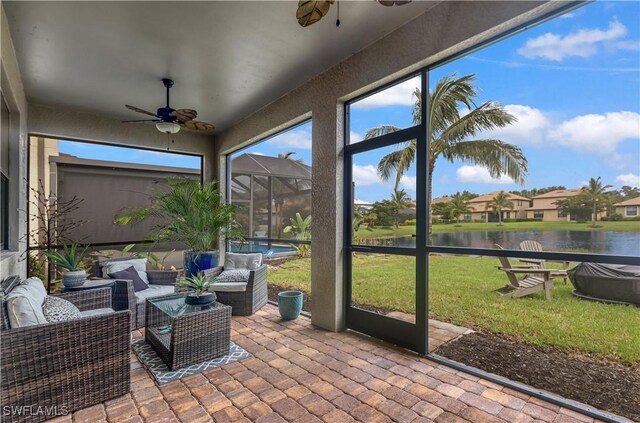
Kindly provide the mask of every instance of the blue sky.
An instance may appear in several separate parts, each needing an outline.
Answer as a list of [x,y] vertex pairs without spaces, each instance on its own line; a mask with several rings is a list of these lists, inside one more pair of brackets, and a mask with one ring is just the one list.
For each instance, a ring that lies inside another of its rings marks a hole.
[[160,165],[200,169],[200,157],[156,151],[143,150],[131,148],[119,147],[70,141],[61,140],[59,144],[59,151],[79,157],[98,160],[155,165]]
[[[581,187],[590,177],[601,176],[604,182],[618,188],[623,185],[640,186],[640,20],[640,2],[594,2],[433,70],[429,74],[431,88],[442,76],[476,74],[477,102],[498,101],[519,121],[503,130],[482,134],[481,137],[495,137],[522,147],[529,164],[529,174],[524,187],[515,184],[507,178],[492,179],[484,169],[471,163],[437,161],[434,175],[433,198],[467,189],[481,194],[493,191],[561,185],[571,188]],[[384,124],[411,127],[412,91],[419,86],[419,79],[412,79],[351,106],[351,142],[360,140],[369,128]],[[199,159],[153,152],[147,152],[98,146],[76,147],[66,142],[61,144],[61,151],[84,157],[199,168]],[[357,199],[371,202],[390,197],[391,185],[380,180],[375,171],[379,158],[393,148],[356,155],[353,169]],[[252,153],[274,155],[293,150],[306,164],[311,164],[311,123],[309,122],[245,150]],[[411,168],[403,179],[402,186],[415,199],[415,169]]]

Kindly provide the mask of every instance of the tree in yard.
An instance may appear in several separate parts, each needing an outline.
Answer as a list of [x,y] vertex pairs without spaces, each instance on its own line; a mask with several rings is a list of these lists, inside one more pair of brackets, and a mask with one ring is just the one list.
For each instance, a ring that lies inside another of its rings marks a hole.
[[487,208],[498,214],[498,219],[500,227],[503,225],[502,220],[502,211],[506,209],[510,209],[514,207],[514,203],[509,199],[509,195],[504,191],[500,191],[499,193],[495,195],[493,199],[487,204]]
[[300,163],[304,163],[304,159],[300,158],[298,159],[294,159],[293,157],[296,153],[297,152],[289,151],[288,152],[282,153],[278,153],[277,159],[278,158],[286,159],[288,160],[292,160]]
[[373,225],[369,226],[390,227],[394,225],[396,216],[398,212],[398,208],[396,204],[389,200],[384,200],[378,201],[372,204],[372,207],[368,214],[374,218]]
[[612,187],[611,185],[603,185],[601,181],[601,177],[596,178],[590,178],[587,185],[583,186],[580,195],[584,195],[585,202],[591,206],[591,226],[596,228],[597,213],[604,207],[606,207],[606,198],[608,194],[608,189]]
[[456,219],[457,224],[460,224],[460,216],[472,211],[469,201],[465,198],[463,194],[457,193],[450,198],[452,199],[449,205],[449,209],[450,217]]
[[[283,231],[285,233],[292,233],[296,240],[303,241],[311,240],[311,232],[312,216],[308,215],[305,219],[301,217],[300,213],[296,213],[295,218],[290,218],[290,225],[286,226]],[[307,257],[310,252],[310,244],[292,244],[300,257]]]
[[[88,222],[74,217],[75,212],[79,210],[84,200],[75,196],[67,200],[60,199],[54,194],[46,191],[43,183],[40,179],[38,188],[29,187],[34,199],[29,202],[31,209],[37,211],[34,217],[30,217],[30,232],[24,236],[28,239],[33,254],[29,251],[25,251],[29,269],[29,276],[41,274],[46,277],[46,285],[48,294],[52,292],[55,277],[53,263],[44,255],[44,251],[50,253],[73,241],[70,237],[71,232]],[[46,260],[46,274],[40,273]]]
[[624,196],[624,199],[630,199],[640,197],[640,188],[636,187],[632,187],[627,185],[623,186],[622,185],[621,191],[620,189],[622,195]]
[[411,207],[413,203],[410,197],[404,189],[399,190],[395,188],[391,197],[391,201],[395,206],[395,216],[394,214],[395,227],[398,228],[399,224],[400,212],[405,209]]
[[[591,210],[591,205],[587,203],[585,195],[581,193],[577,195],[559,200],[555,202],[559,210],[570,216],[579,222],[588,220]],[[600,205],[598,211],[601,211],[603,205]]]
[[[429,132],[428,171],[428,195],[431,196],[432,178],[434,169],[438,158],[442,157],[450,162],[458,160],[484,166],[492,177],[508,176],[518,183],[523,183],[527,172],[527,161],[521,149],[498,139],[477,137],[482,131],[505,127],[515,122],[516,118],[503,109],[499,103],[489,101],[477,106],[474,101],[477,95],[474,84],[475,75],[471,74],[458,78],[454,75],[442,78],[438,81],[434,90],[429,93],[428,98],[429,106],[427,115]],[[417,140],[410,140],[400,149],[383,156],[378,165],[379,176],[386,181],[395,176],[394,189],[398,188],[401,178],[415,160]],[[370,129],[365,136],[365,140],[397,131],[401,128],[389,125],[383,125]],[[413,92],[416,99],[412,115],[414,124],[419,124],[422,111],[421,90],[417,89]],[[431,235],[431,211],[429,211],[428,226]],[[461,117],[460,111],[464,108],[469,109],[468,113]]]

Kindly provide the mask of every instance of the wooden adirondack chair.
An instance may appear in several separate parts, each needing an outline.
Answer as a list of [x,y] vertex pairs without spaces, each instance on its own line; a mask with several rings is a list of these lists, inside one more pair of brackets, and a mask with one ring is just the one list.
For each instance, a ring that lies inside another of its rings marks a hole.
[[[544,290],[546,300],[550,300],[553,283],[551,279],[552,270],[548,269],[532,267],[530,265],[520,266],[512,265],[507,257],[497,257],[502,265],[498,268],[505,272],[508,279],[509,283],[503,287],[495,291],[508,298],[517,298],[529,295]],[[517,275],[524,275],[519,279]]]
[[[525,251],[542,252],[544,251],[542,246],[539,242],[532,240],[523,240],[519,245],[521,250]],[[567,270],[570,265],[570,261],[561,261],[563,268],[562,270],[558,269],[552,269],[553,271],[550,277],[562,277],[565,284],[567,281]],[[521,261],[544,269],[545,267],[545,259],[518,259]]]

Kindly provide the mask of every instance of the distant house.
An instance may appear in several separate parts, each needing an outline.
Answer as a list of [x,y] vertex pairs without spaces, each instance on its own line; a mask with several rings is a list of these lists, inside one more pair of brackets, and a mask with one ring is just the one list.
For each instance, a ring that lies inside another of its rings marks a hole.
[[616,214],[619,214],[626,218],[631,218],[635,217],[640,216],[640,196],[635,198],[630,199],[614,204]]
[[[492,211],[489,205],[495,197],[501,191],[496,191],[476,197],[470,200],[469,203],[472,212],[464,216],[465,220],[489,222],[498,222],[498,214]],[[527,209],[531,206],[531,201],[529,198],[507,192],[510,201],[513,202],[513,208],[502,209],[502,219],[522,218],[526,218],[527,214]]]
[[[559,209],[557,202],[577,195],[581,193],[582,189],[565,189],[563,190],[556,190],[536,196],[532,198],[533,204],[527,211],[527,218],[539,218],[545,221],[575,221],[577,217],[563,211]],[[597,214],[597,220],[607,215],[604,211]],[[591,219],[591,214],[587,212],[588,216],[582,217],[587,220]]]
[[545,221],[567,221],[571,220],[571,216],[558,208],[557,202],[564,199],[578,195],[581,191],[580,189],[566,189],[562,190],[556,190],[532,197],[533,204],[527,211],[527,218],[539,218]]

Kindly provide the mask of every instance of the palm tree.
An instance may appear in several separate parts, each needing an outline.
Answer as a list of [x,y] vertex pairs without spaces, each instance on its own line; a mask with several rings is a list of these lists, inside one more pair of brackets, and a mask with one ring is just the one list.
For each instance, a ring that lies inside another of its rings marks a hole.
[[495,195],[493,199],[487,204],[486,208],[491,210],[498,214],[498,219],[499,221],[498,225],[502,226],[502,211],[505,209],[511,209],[514,207],[514,203],[509,199],[509,194],[505,193],[505,191],[501,191]]
[[391,196],[391,201],[394,205],[396,209],[395,220],[395,225],[397,229],[399,225],[399,217],[400,211],[409,208],[413,204],[411,199],[404,189],[394,189],[394,190]]
[[449,212],[451,217],[456,219],[457,224],[460,224],[460,216],[472,211],[469,201],[460,193],[455,193],[451,198],[451,202],[449,202]]
[[300,158],[298,159],[294,159],[293,156],[294,154],[295,156],[296,152],[290,151],[283,153],[278,153],[278,156],[276,157],[283,159],[292,160],[296,161],[300,163],[304,163],[304,159]]
[[[437,159],[442,156],[450,162],[457,160],[478,164],[486,168],[492,177],[507,175],[518,183],[524,183],[527,171],[527,161],[520,148],[497,139],[474,138],[479,132],[507,126],[518,120],[495,102],[486,102],[478,106],[473,101],[477,95],[474,85],[475,75],[471,74],[458,78],[454,75],[440,79],[435,88],[428,96],[429,106],[427,115],[429,132],[428,173],[428,194],[431,199],[432,176]],[[387,182],[395,172],[394,188],[397,189],[402,176],[409,168],[415,159],[417,140],[410,140],[400,149],[382,157],[378,165],[379,176]],[[364,139],[375,138],[401,129],[390,125],[383,125],[370,129]],[[412,115],[414,124],[419,124],[422,109],[420,89],[413,91],[416,99]],[[470,110],[465,116],[460,115],[461,105]],[[431,210],[429,210],[428,226],[431,235]]]
[[613,186],[609,185],[603,185],[601,181],[601,177],[596,178],[598,179],[591,178],[586,185],[582,187],[582,194],[585,197],[586,203],[592,205],[592,227],[596,227],[596,218],[598,210],[602,208],[607,196],[607,190]]

